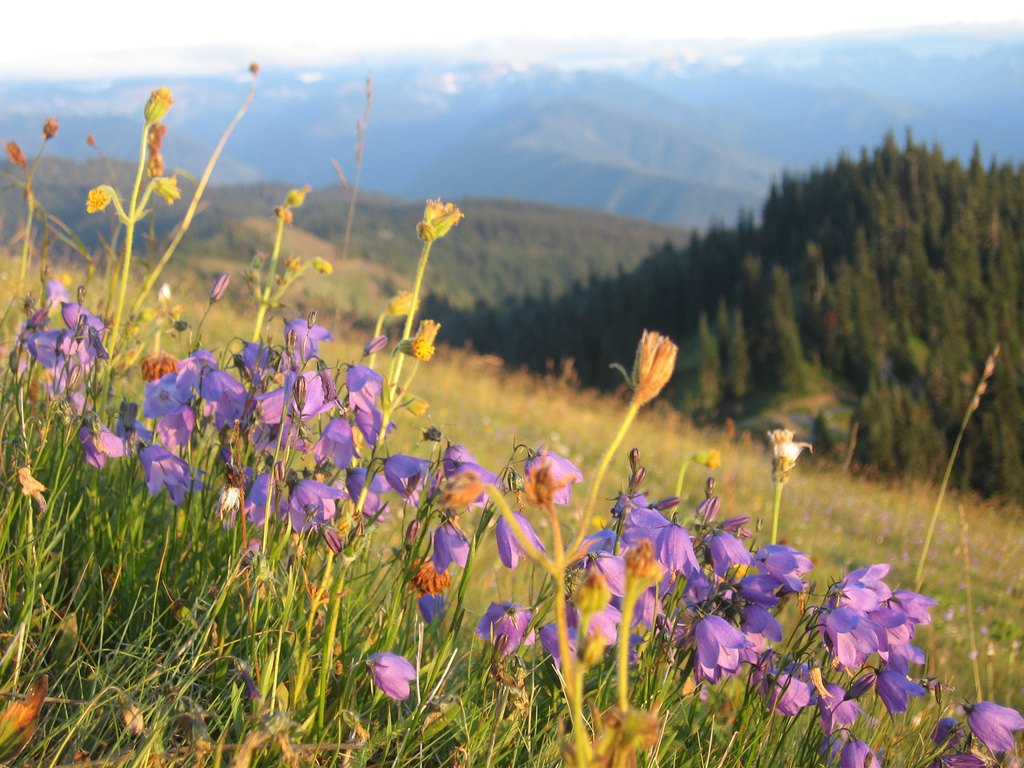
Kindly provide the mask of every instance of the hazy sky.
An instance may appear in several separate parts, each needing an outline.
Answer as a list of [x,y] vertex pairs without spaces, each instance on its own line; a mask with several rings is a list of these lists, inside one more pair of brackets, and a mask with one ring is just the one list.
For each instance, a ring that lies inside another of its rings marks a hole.
[[531,36],[555,40],[580,40],[596,36],[639,40],[803,37],[842,31],[901,28],[948,23],[987,24],[1006,22],[1024,23],[1024,4],[1019,0],[862,0],[838,3],[821,0],[608,0],[520,0],[511,3],[488,0],[373,0],[321,2],[310,0],[256,3],[219,0],[175,0],[168,2],[53,0],[41,3],[5,2],[3,43],[0,47],[0,75],[14,76],[83,74],[110,68],[123,72],[127,66],[141,73],[182,67],[181,60],[167,50],[183,46],[237,45],[254,58],[276,49],[273,59],[313,64],[317,59],[338,59],[359,52],[407,50],[413,47],[445,47],[518,36]]

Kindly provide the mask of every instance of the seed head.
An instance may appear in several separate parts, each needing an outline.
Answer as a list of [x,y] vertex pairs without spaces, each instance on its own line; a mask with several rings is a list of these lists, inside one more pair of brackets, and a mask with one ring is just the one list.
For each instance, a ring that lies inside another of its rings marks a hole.
[[57,136],[59,129],[59,125],[56,117],[51,117],[46,119],[42,129],[43,137],[47,140],[54,138]]
[[439,199],[435,201],[428,200],[425,207],[424,218],[417,226],[417,232],[420,239],[427,242],[431,242],[444,237],[451,228],[459,223],[464,216],[454,203],[443,203]]
[[624,554],[625,572],[628,579],[635,579],[643,582],[652,583],[661,578],[663,570],[654,557],[651,542],[647,539],[642,539],[638,545],[632,548]]
[[785,428],[768,432],[768,439],[773,451],[772,477],[775,482],[785,483],[788,479],[790,473],[794,467],[798,457],[805,448],[813,452],[812,444],[803,442],[797,443],[793,442],[794,432]]
[[434,565],[432,559],[428,558],[420,562],[417,572],[413,576],[410,583],[412,588],[416,590],[421,597],[428,594],[433,595],[441,594],[445,590],[449,588],[451,583],[451,577],[449,572],[439,573]]

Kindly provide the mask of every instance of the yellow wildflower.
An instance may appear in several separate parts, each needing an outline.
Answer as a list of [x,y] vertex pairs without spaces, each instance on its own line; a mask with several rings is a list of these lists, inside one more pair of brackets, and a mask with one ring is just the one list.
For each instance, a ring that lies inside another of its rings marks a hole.
[[89,191],[87,199],[87,204],[86,208],[88,214],[103,211],[110,203],[113,200],[106,186],[100,186]]

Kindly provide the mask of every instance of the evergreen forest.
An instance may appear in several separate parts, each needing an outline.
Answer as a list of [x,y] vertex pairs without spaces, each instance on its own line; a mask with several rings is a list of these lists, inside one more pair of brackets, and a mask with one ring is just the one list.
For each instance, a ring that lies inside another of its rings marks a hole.
[[[985,163],[978,147],[967,165],[907,136],[902,146],[890,133],[880,147],[804,173],[788,173],[774,183],[760,216],[744,213],[734,226],[716,225],[684,247],[665,246],[630,273],[594,279],[555,299],[527,298],[507,307],[460,311],[435,296],[428,311],[444,325],[446,339],[539,371],[572,365],[582,384],[612,389],[622,378],[606,361],[629,360],[637,335],[647,327],[684,341],[674,402],[699,416],[711,420],[750,413],[766,403],[808,393],[812,387],[829,386],[855,404],[845,426],[857,425],[852,457],[858,466],[884,475],[938,479],[973,399],[987,358],[1000,344],[999,361],[964,435],[953,482],[981,493],[1024,501],[1024,415],[1021,344],[1024,327],[1024,184],[1021,165]],[[815,440],[822,446],[849,437],[818,419]]]

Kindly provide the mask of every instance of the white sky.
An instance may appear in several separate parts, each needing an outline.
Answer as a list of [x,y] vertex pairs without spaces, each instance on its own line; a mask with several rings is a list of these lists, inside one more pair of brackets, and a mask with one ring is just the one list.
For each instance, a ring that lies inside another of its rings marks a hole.
[[140,74],[182,66],[166,49],[190,46],[238,45],[255,57],[276,51],[275,60],[314,63],[319,59],[339,59],[363,52],[449,47],[519,36],[565,41],[599,37],[642,40],[762,39],[812,36],[836,32],[902,28],[941,24],[1024,23],[1024,2],[1017,0],[703,0],[517,0],[508,3],[495,0],[285,0],[243,3],[238,0],[101,0],[49,0],[43,3],[13,0],[4,4],[0,76],[74,76],[112,68],[123,73],[126,66]]

